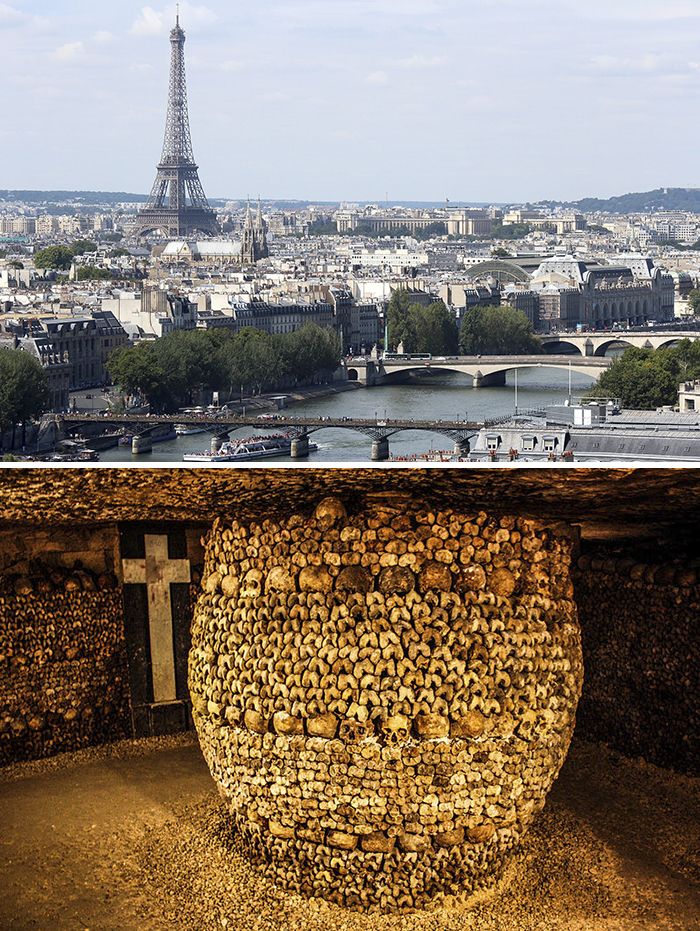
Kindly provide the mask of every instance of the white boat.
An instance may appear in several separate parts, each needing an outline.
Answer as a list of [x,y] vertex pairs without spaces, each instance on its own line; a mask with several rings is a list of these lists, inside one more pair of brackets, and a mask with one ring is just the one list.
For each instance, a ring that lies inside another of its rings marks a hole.
[[207,432],[206,427],[189,424],[175,424],[175,433],[179,436],[189,436]]
[[[271,457],[290,456],[292,441],[296,437],[284,434],[265,437],[255,436],[244,439],[224,442],[217,453],[209,452],[196,452],[183,455],[183,461],[217,463],[232,463]],[[309,442],[308,447],[310,453],[318,448],[317,444]]]

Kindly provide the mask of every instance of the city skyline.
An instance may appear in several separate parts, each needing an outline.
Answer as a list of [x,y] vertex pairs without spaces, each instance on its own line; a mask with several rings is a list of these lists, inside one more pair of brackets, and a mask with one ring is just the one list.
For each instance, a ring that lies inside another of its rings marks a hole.
[[[700,64],[693,52],[700,25],[700,7],[679,0],[660,7],[645,0],[618,0],[613,9],[601,2],[534,0],[525,11],[515,0],[475,1],[467,12],[454,0],[345,0],[330,6],[314,0],[286,3],[263,1],[254,7],[231,9],[219,0],[205,4],[181,3],[181,22],[188,36],[187,67],[195,155],[207,193],[213,198],[261,193],[263,197],[329,200],[439,200],[497,202],[601,196],[665,186],[697,186],[692,116],[700,87]],[[87,11],[74,0],[52,6],[42,0],[0,4],[0,25],[7,73],[6,119],[0,133],[6,154],[3,184],[7,188],[128,190],[146,193],[161,146],[167,93],[168,33],[175,19],[175,5],[101,4]]]

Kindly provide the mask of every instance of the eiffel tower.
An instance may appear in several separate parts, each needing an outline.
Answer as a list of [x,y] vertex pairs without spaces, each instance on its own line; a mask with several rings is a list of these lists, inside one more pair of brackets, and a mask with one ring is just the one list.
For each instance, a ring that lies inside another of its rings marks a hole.
[[159,230],[169,237],[182,237],[197,231],[212,234],[220,233],[220,228],[214,212],[207,201],[198,174],[198,167],[194,160],[189,124],[184,55],[185,32],[180,28],[178,11],[175,27],[170,32],[171,60],[167,116],[163,149],[154,184],[147,205],[137,214],[135,232],[139,235]]

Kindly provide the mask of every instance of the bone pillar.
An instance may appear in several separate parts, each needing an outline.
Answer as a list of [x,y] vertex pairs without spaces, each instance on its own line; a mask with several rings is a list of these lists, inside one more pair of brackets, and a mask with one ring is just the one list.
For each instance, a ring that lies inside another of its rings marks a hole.
[[571,540],[564,530],[510,517],[433,510],[408,498],[396,501],[354,500],[351,514],[337,498],[321,501],[313,513],[261,524],[217,521],[208,539],[203,587],[193,625],[189,675],[194,718],[208,765],[230,809],[232,830],[242,851],[284,887],[357,908],[399,909],[424,906],[441,895],[468,895],[494,882],[544,800],[568,751],[582,676],[580,637],[569,572]]

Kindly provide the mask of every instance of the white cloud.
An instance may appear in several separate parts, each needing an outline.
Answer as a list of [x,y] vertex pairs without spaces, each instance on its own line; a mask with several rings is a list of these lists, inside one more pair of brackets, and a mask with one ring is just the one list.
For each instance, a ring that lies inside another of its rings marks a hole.
[[387,73],[381,70],[379,71],[375,71],[368,74],[365,79],[365,83],[374,86],[383,86],[388,84],[389,80]]
[[0,28],[5,27],[17,27],[28,26],[40,29],[46,28],[49,24],[49,20],[41,16],[31,16],[16,8],[4,3],[0,3]]
[[113,36],[111,32],[104,30],[100,30],[93,35],[93,40],[98,43],[102,44],[107,43],[113,40]]
[[[144,37],[158,35],[170,29],[175,24],[176,12],[176,5],[172,4],[158,10],[150,6],[143,6],[131,29],[131,33],[137,36]],[[191,4],[184,2],[179,4],[180,24],[186,31],[191,28],[196,29],[212,25],[217,19],[216,13],[207,6]]]
[[445,56],[427,56],[416,54],[410,57],[399,59],[393,62],[397,67],[408,69],[427,69],[441,66],[447,62]]
[[70,43],[66,43],[54,51],[54,58],[62,62],[72,62],[82,57],[85,53],[85,48],[83,42],[78,41]]
[[139,36],[159,35],[163,29],[163,14],[157,12],[149,6],[143,7],[139,15],[132,25],[131,30],[132,34]]
[[20,24],[26,21],[27,18],[25,14],[13,7],[12,7],[3,3],[0,6],[0,25],[11,25]]
[[655,74],[667,69],[663,60],[658,56],[651,54],[635,57],[622,57],[611,55],[597,55],[590,59],[589,65],[590,69],[598,73],[608,75],[626,75]]

